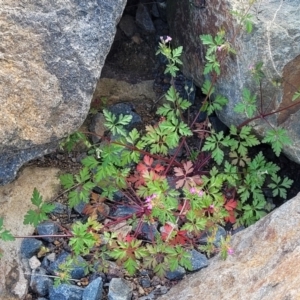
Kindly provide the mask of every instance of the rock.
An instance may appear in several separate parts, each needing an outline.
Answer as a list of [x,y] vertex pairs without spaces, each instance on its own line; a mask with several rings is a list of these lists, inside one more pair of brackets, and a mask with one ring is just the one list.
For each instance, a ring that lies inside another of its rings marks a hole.
[[[57,224],[51,221],[45,221],[39,224],[38,223],[37,229],[38,235],[57,235],[58,233],[58,229],[59,229]],[[42,239],[48,242],[51,242],[55,240],[55,238],[47,237],[42,237]]]
[[140,278],[139,281],[140,285],[144,288],[149,288],[151,285],[151,281],[149,277],[150,276],[144,276]]
[[32,270],[34,270],[38,268],[41,264],[40,260],[35,256],[34,256],[30,258],[29,261],[29,265]]
[[135,100],[143,98],[155,100],[156,98],[155,92],[153,90],[153,80],[148,80],[139,82],[135,84],[129,83],[125,81],[108,78],[101,78],[98,83],[93,97],[93,102],[103,97],[107,98],[108,103],[118,102],[122,101],[131,102]]
[[[295,5],[295,1],[283,2],[278,0],[274,1],[257,2],[252,6],[250,14],[254,16],[251,20],[254,24],[252,33],[248,34],[242,30],[239,34],[239,22],[230,14],[231,10],[239,11],[243,10],[243,3],[237,0],[224,1],[220,0],[206,1],[205,9],[201,9],[196,5],[186,5],[185,1],[178,0],[174,1],[168,0],[168,6],[169,12],[168,16],[173,45],[182,45],[184,50],[183,59],[183,72],[188,78],[193,78],[195,83],[200,87],[204,80],[203,74],[205,51],[204,47],[199,40],[199,34],[210,34],[214,35],[223,27],[230,42],[235,35],[233,46],[236,50],[237,54],[226,59],[223,72],[216,86],[216,92],[228,98],[229,103],[222,111],[218,112],[218,116],[227,126],[240,124],[248,118],[244,115],[235,113],[233,107],[242,100],[242,88],[248,88],[252,94],[256,94],[258,101],[260,96],[259,86],[254,80],[250,69],[259,62],[263,62],[262,70],[266,76],[262,83],[263,107],[264,113],[284,108],[292,104],[292,97],[300,85],[300,45],[298,41],[300,33],[300,20],[298,16],[300,12],[300,7]],[[284,148],[284,152],[288,157],[296,162],[300,163],[300,125],[298,121],[300,116],[300,105],[296,105],[275,115],[269,116],[267,120],[273,128],[284,127],[288,132],[293,144]],[[253,122],[255,133],[261,136],[270,128],[269,124],[260,119]]]
[[61,284],[60,286],[54,287],[50,290],[49,299],[52,300],[82,300],[82,297],[84,289],[80,287],[74,286],[76,285],[66,284]]
[[[222,238],[224,238],[225,239],[227,234],[224,228],[220,226],[218,226],[218,227],[215,238],[213,243],[216,248],[220,247],[221,239]],[[203,234],[198,241],[200,244],[205,245],[207,242],[208,237],[212,234],[206,232],[206,233]]]
[[85,288],[82,296],[82,300],[101,300],[102,298],[102,294],[103,284],[102,279],[103,278],[99,277],[98,278],[94,280]]
[[42,268],[38,268],[32,273],[31,277],[30,286],[32,288],[33,292],[39,295],[40,296],[46,296],[49,294],[49,290],[52,288],[53,284],[52,280],[48,277],[46,275],[46,270]]
[[141,227],[140,230],[141,234],[145,240],[152,241],[154,240],[156,235],[160,233],[159,232],[157,229],[157,224],[150,224],[146,222],[144,222]]
[[298,195],[281,206],[251,226],[235,234],[232,238],[231,247],[234,251],[234,254],[229,256],[225,261],[221,260],[220,255],[216,256],[210,260],[210,265],[199,272],[187,276],[184,280],[174,287],[164,296],[159,298],[159,300],[188,300],[199,299],[199,295],[204,299],[210,300],[221,299],[243,299],[247,300],[258,299],[270,300],[277,299],[299,299],[300,295],[300,281],[298,269],[294,267],[300,264],[299,245],[300,233],[299,229],[300,223],[300,210],[299,206],[300,194]]
[[126,14],[124,14],[121,19],[118,26],[119,26],[122,31],[124,32],[127,37],[132,37],[135,33],[137,30],[135,23],[135,22],[134,18],[130,15]]
[[157,6],[157,4],[155,3],[153,3],[151,9],[151,13],[155,18],[159,18],[159,12]]
[[78,214],[83,215],[85,214],[83,212],[85,208],[87,203],[83,201],[80,202],[80,203],[75,206],[74,205],[74,209]]
[[191,259],[192,269],[191,271],[195,271],[199,270],[208,266],[209,262],[205,255],[202,254],[194,249],[190,251],[189,251],[191,255]]
[[94,115],[91,121],[91,123],[89,129],[91,132],[97,134],[95,135],[91,135],[91,138],[94,144],[99,142],[100,141],[102,136],[104,136],[104,131],[105,133],[106,129],[104,125],[105,119],[103,114],[102,113],[98,113]]
[[[84,267],[86,263],[86,261],[80,256],[79,256],[75,258],[72,265],[72,269],[70,273],[72,279],[80,279],[85,276],[85,271]],[[54,276],[60,269],[60,265],[66,262],[70,255],[68,252],[62,252],[52,264],[51,262],[48,269]]]
[[51,212],[54,214],[62,214],[67,212],[68,211],[68,207],[65,205],[58,202],[53,202],[53,203],[55,206],[54,210]]
[[34,0],[29,2],[25,0],[17,1],[3,0],[0,7],[1,17],[1,48],[0,52],[1,64],[0,84],[1,96],[0,135],[0,155],[2,163],[0,169],[0,184],[5,184],[13,179],[19,167],[26,162],[36,157],[53,151],[59,140],[80,127],[87,115],[94,90],[105,60],[114,39],[117,24],[122,14],[126,0],[82,1],[69,2],[61,1]]
[[119,103],[109,107],[108,110],[113,114],[117,116],[117,117],[121,115],[121,114],[126,115],[130,115],[133,117],[132,118],[129,124],[124,126],[124,127],[126,130],[130,130],[134,128],[142,123],[141,117],[136,113],[134,111],[134,106],[130,103]]
[[183,278],[186,273],[185,269],[183,267],[179,266],[176,270],[172,271],[167,271],[165,277],[168,279],[173,281],[174,280],[181,280]]
[[121,205],[116,208],[116,209],[112,214],[113,217],[124,217],[130,215],[132,215],[138,212],[138,209],[136,207]]
[[131,284],[125,280],[121,278],[113,278],[110,282],[109,286],[108,299],[109,300],[131,300],[133,288],[129,285]]
[[[4,219],[4,226],[15,235],[22,236],[31,235],[34,230],[32,226],[22,224],[27,211],[33,207],[31,201],[32,193],[35,187],[39,190],[45,201],[54,197],[59,190],[60,186],[58,178],[59,170],[55,168],[47,168],[27,167],[22,170],[17,180],[0,188],[0,214]],[[17,239],[12,242],[4,242],[0,239],[0,248],[3,255],[0,261],[0,292],[0,299],[13,298],[21,299],[25,297],[28,289],[28,282],[25,277],[24,272],[25,267],[20,257],[19,252],[21,247],[22,239]],[[28,250],[26,255],[30,253]]]
[[147,33],[153,33],[155,32],[155,28],[151,18],[151,16],[146,6],[140,3],[136,12],[136,24]]
[[43,244],[42,241],[38,240],[34,238],[24,238],[21,244],[20,253],[22,257],[26,258],[30,258],[37,253]]

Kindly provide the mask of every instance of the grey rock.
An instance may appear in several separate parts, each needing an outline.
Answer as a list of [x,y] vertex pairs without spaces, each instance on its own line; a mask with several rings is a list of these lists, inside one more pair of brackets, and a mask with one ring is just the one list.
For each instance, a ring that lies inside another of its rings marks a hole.
[[226,133],[230,130],[229,129],[219,118],[214,116],[210,116],[209,119],[209,120],[212,125],[213,129],[218,133],[218,132],[223,131],[225,133]]
[[106,58],[114,39],[117,26],[127,0],[77,1],[68,2],[60,0],[56,1],[38,0],[29,1],[23,0],[17,1],[3,0],[0,8],[1,18],[0,25],[2,29],[0,33],[1,42],[0,57],[2,61],[0,79],[1,102],[0,123],[0,159],[2,163],[0,167],[0,185],[5,184],[13,180],[18,169],[21,165],[30,160],[50,152],[56,148],[59,140],[78,129],[83,122],[87,115],[94,90]]
[[37,253],[43,244],[42,241],[38,240],[34,238],[24,238],[21,244],[20,252],[22,257],[26,258],[30,258]]
[[89,129],[91,132],[96,134],[97,135],[92,135],[91,137],[94,144],[99,142],[100,141],[102,136],[103,136],[106,129],[104,125],[105,119],[103,114],[102,113],[98,113],[93,116]]
[[136,208],[135,207],[122,205],[123,206],[118,206],[114,212],[112,214],[113,217],[123,217],[134,214],[138,212],[138,209]]
[[127,130],[130,130],[134,128],[142,123],[142,119],[141,118],[138,114],[134,112],[134,107],[131,103],[127,103],[123,102],[125,103],[119,103],[109,107],[108,110],[113,114],[117,116],[120,116],[120,114],[126,115],[130,115],[133,117],[132,118],[129,124],[123,127]]
[[84,289],[82,297],[82,300],[100,300],[102,299],[103,285],[102,279],[103,278],[99,277],[94,280]]
[[74,205],[74,209],[78,214],[83,215],[83,211],[87,203],[83,201],[80,202],[80,203],[75,206]]
[[[222,238],[224,238],[225,239],[227,234],[225,229],[223,227],[219,226],[218,227],[215,238],[213,243],[216,248],[220,247],[221,239]],[[210,235],[210,233],[204,233],[200,238],[198,241],[200,244],[205,244],[207,243],[207,239]]]
[[165,277],[170,280],[174,281],[177,280],[181,280],[184,276],[186,274],[186,270],[182,267],[180,265],[176,270],[172,271],[167,271]]
[[149,288],[151,285],[151,281],[149,277],[143,277],[139,279],[139,281],[140,285],[144,288]]
[[46,274],[46,270],[42,268],[38,268],[34,270],[31,277],[30,286],[34,292],[40,296],[46,296],[50,293],[49,292],[53,285],[53,283],[51,279],[49,277],[45,276]]
[[[249,118],[244,114],[237,114],[234,110],[235,105],[241,101],[243,88],[249,89],[252,95],[256,95],[257,102],[260,103],[260,88],[251,74],[251,70],[258,62],[263,62],[262,70],[266,78],[262,80],[263,114],[287,107],[292,104],[292,97],[300,85],[300,45],[299,41],[300,31],[300,8],[297,1],[283,1],[277,0],[271,1],[255,2],[251,8],[253,27],[253,33],[247,34],[243,30],[238,34],[233,33],[239,31],[239,22],[229,12],[233,10],[243,13],[243,5],[239,0],[217,1],[206,1],[206,8],[202,10],[196,5],[188,5],[180,0],[169,1],[168,6],[169,11],[168,18],[174,46],[182,45],[185,50],[181,58],[183,62],[183,73],[188,77],[193,79],[197,86],[201,87],[204,81],[203,70],[206,47],[199,42],[199,35],[206,33],[216,34],[221,27],[226,27],[226,37],[232,44],[233,48],[237,51],[236,55],[224,61],[222,74],[216,85],[215,94],[220,94],[226,97],[229,102],[222,111],[217,112],[218,116],[227,126],[240,124]],[[266,123],[261,119],[252,121],[254,131],[258,136],[263,137],[268,129],[282,127],[286,129],[293,144],[284,147],[283,152],[294,161],[300,163],[300,125],[298,121],[300,116],[299,104],[281,112],[269,116]],[[231,40],[235,34],[235,40]]]
[[192,269],[191,271],[195,271],[199,270],[208,266],[209,262],[205,255],[199,252],[194,249],[190,251],[189,251],[191,255],[191,259]]
[[[74,261],[71,272],[70,273],[72,279],[81,279],[85,274],[84,265],[85,267],[86,261],[80,256],[78,256]],[[54,262],[50,263],[48,270],[54,275],[58,272],[60,268],[59,266],[64,263],[65,263],[68,258],[71,255],[67,252],[64,252],[60,254]]]
[[[46,221],[39,224],[38,223],[37,229],[38,235],[55,235],[58,233],[58,229],[59,229],[57,224],[51,221]],[[43,240],[50,242],[54,241],[54,238],[48,237],[42,237]]]
[[58,202],[56,202],[52,203],[56,206],[55,207],[53,211],[51,212],[54,214],[61,214],[66,213],[68,209],[66,205],[63,204]]
[[153,3],[151,9],[151,13],[155,18],[159,18],[159,12],[157,6],[157,4],[155,3]]
[[49,299],[50,300],[82,300],[82,297],[84,289],[70,284],[61,284],[60,286],[54,287],[50,290]]
[[133,289],[129,282],[121,278],[113,278],[110,282],[109,286],[108,299],[111,300],[131,300],[132,294]]
[[163,295],[167,293],[169,289],[168,287],[164,286],[157,286],[151,293],[145,296],[139,298],[139,300],[151,300],[158,299],[156,298],[160,295]]
[[146,6],[140,3],[138,6],[138,8],[136,14],[136,22],[138,26],[148,33],[153,33],[155,32],[155,28],[151,18],[151,16]]
[[143,238],[147,240],[152,241],[154,240],[156,235],[160,233],[159,232],[157,229],[157,224],[149,224],[145,222],[144,222],[141,227],[140,231],[143,236]]
[[130,15],[126,14],[124,14],[121,19],[119,23],[119,25],[120,29],[124,32],[127,37],[131,37],[136,33],[137,29],[136,27],[134,18]]

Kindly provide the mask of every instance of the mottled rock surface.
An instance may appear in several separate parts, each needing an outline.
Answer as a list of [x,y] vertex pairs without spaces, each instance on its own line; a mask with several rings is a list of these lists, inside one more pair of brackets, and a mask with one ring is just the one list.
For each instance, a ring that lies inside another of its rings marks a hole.
[[300,200],[300,193],[296,197],[290,200],[255,224],[249,227],[233,236],[231,245],[235,253],[224,261],[218,256],[210,260],[210,264],[207,268],[188,276],[165,295],[159,298],[159,300],[198,300],[200,294],[202,299],[213,300],[217,299],[248,300],[280,300],[284,299],[295,300],[300,299],[300,275],[298,269],[300,262],[300,210],[299,206]]
[[[221,120],[228,125],[242,123],[247,117],[234,112],[233,107],[242,100],[242,89],[247,88],[257,95],[259,105],[260,97],[259,86],[252,77],[250,68],[259,62],[263,62],[263,71],[267,77],[262,82],[263,109],[264,113],[280,109],[291,105],[292,96],[300,86],[300,21],[299,17],[300,11],[299,2],[295,0],[287,1],[278,0],[270,1],[257,1],[249,11],[253,18],[253,33],[247,34],[244,30],[240,31],[237,20],[230,14],[230,10],[242,12],[249,6],[248,2],[233,0],[192,1],[191,5],[187,5],[183,0],[169,0],[168,5],[170,29],[174,44],[183,46],[184,51],[183,58],[183,73],[188,77],[192,78],[197,85],[201,86],[204,80],[203,75],[205,50],[200,42],[199,35],[204,34],[210,34],[215,35],[221,28],[225,29],[227,38],[231,42],[237,53],[226,60],[221,77],[216,86],[216,91],[228,98],[229,103],[225,109],[218,114]],[[293,160],[300,163],[300,125],[298,121],[300,116],[299,104],[279,113],[268,117],[267,119],[273,127],[282,126],[287,129],[293,145],[285,148],[284,152]],[[255,129],[259,135],[264,135],[265,131],[271,127],[265,122],[257,121]],[[202,8],[201,3],[206,3]]]
[[0,103],[1,107],[0,116],[0,186],[12,180],[16,174],[17,170],[24,162],[52,151],[59,140],[80,127],[87,115],[94,90],[100,76],[101,70],[114,38],[117,26],[127,0],[102,0],[84,1],[72,0],[68,1],[60,0],[56,1],[38,0],[2,0],[0,8],[0,37],[1,41],[0,54],[1,65],[0,70]]
[[[22,236],[31,235],[34,230],[33,226],[23,225],[24,216],[28,210],[34,208],[30,200],[32,196],[33,189],[37,187],[44,200],[54,197],[60,186],[58,178],[59,169],[53,168],[47,168],[27,167],[21,172],[19,177],[15,181],[0,188],[0,217],[4,217],[4,224],[5,228],[11,231],[13,235]],[[23,299],[28,291],[28,282],[25,278],[24,272],[26,267],[23,263],[20,252],[22,239],[17,239],[12,242],[4,242],[0,240],[0,249],[4,256],[0,260],[0,300],[15,299]],[[25,272],[31,273],[30,269]]]

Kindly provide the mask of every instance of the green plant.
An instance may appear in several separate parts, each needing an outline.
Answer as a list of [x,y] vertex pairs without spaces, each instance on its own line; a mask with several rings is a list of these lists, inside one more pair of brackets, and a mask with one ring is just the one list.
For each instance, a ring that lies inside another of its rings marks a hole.
[[31,224],[36,227],[39,223],[48,219],[48,218],[47,214],[52,212],[55,208],[54,204],[43,202],[42,196],[41,195],[36,188],[35,188],[33,192],[31,200],[32,204],[38,207],[34,210],[30,209],[27,213],[24,218],[24,224]]
[[[103,244],[92,236],[88,223],[74,225],[70,242],[75,254],[86,254],[94,248],[102,262],[112,259],[123,265],[131,276],[140,268],[152,268],[157,275],[163,276],[168,269],[174,270],[180,265],[190,270],[190,254],[188,250],[195,247],[211,255],[219,251],[223,258],[234,252],[230,247],[230,237],[222,238],[219,250],[214,243],[218,226],[227,222],[244,225],[250,225],[268,212],[268,204],[264,195],[264,189],[272,189],[274,195],[286,196],[285,192],[293,182],[286,178],[282,179],[277,176],[279,169],[275,164],[266,161],[262,153],[258,153],[252,160],[248,150],[260,143],[259,139],[251,133],[251,127],[245,123],[240,126],[231,126],[229,134],[214,131],[207,120],[201,124],[196,124],[197,115],[192,122],[188,123],[185,115],[190,106],[189,101],[180,97],[171,78],[171,85],[165,96],[165,102],[156,113],[162,117],[157,124],[146,127],[144,134],[134,129],[128,132],[125,127],[131,120],[130,116],[115,116],[107,110],[103,111],[106,120],[105,125],[115,138],[102,137],[102,143],[90,150],[90,155],[82,160],[83,168],[76,177],[70,174],[61,176],[61,182],[69,192],[70,205],[74,206],[81,201],[88,202],[91,191],[96,186],[101,189],[101,201],[109,200],[113,207],[120,205],[114,201],[114,192],[121,191],[127,199],[126,205],[136,208],[134,213],[114,219],[103,227],[96,227],[94,233],[104,235]],[[227,105],[227,99],[221,95],[216,95],[214,86],[221,73],[221,63],[228,53],[236,53],[225,39],[225,33],[221,32],[215,37],[208,35],[201,36],[201,40],[208,48],[206,56],[207,62],[204,73],[212,76],[202,85],[202,90],[206,97],[200,110],[210,115]],[[170,38],[161,40],[157,54],[165,55],[168,62],[166,70],[173,78],[178,70],[177,64],[181,64],[180,58],[182,47],[172,50],[169,44]],[[257,108],[256,97],[245,88],[242,100],[235,108],[236,112],[245,114],[249,119],[261,117],[255,115]],[[129,226],[135,225],[127,236],[115,236],[110,227],[125,220]],[[282,136],[276,135],[277,145],[269,133],[263,141],[272,143],[276,154],[280,152],[283,145],[290,142]],[[160,230],[147,240],[141,239],[141,227],[146,223],[148,227],[158,223]],[[186,142],[195,133],[204,141],[198,150],[191,150]],[[193,159],[180,161],[176,159],[177,151],[184,146]],[[253,72],[257,80],[263,78],[262,65],[258,64]],[[209,234],[206,245],[197,245],[197,241],[205,233]],[[172,173],[176,182],[175,187],[171,187],[167,179]],[[204,170],[213,159],[218,167],[210,165],[210,170]],[[175,149],[175,155],[168,154]],[[94,211],[89,208],[88,213]]]
[[0,239],[2,239],[4,241],[13,241],[15,238],[14,237],[9,230],[5,229],[4,224],[4,219],[2,218],[0,218]]

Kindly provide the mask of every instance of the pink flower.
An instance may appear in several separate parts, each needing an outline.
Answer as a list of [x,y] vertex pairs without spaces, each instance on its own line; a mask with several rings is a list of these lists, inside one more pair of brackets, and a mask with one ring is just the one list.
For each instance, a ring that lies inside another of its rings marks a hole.
[[204,193],[201,189],[200,191],[199,189],[198,196],[202,197],[204,194]]
[[234,250],[232,248],[228,248],[227,251],[228,255],[233,255],[234,254]]
[[168,35],[165,41],[167,43],[172,41],[172,38],[169,36]]
[[195,194],[196,193],[196,189],[193,187],[191,188],[189,189],[191,190],[189,190],[191,194]]
[[209,207],[209,208],[214,209],[214,205],[212,203]]
[[165,44],[172,41],[172,38],[169,36],[165,37],[167,38],[165,40],[163,36],[160,36],[160,39],[163,44]]
[[156,198],[157,196],[158,195],[154,194],[153,195],[146,197],[145,204],[146,202],[146,206],[150,211],[153,207],[152,199]]

